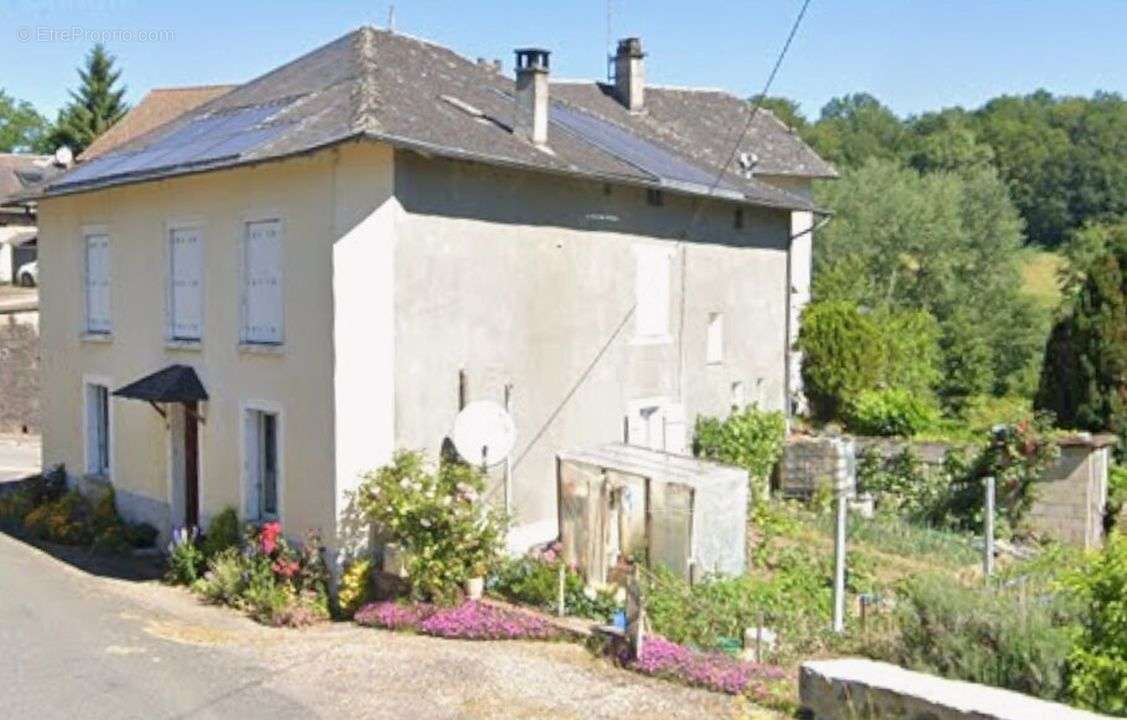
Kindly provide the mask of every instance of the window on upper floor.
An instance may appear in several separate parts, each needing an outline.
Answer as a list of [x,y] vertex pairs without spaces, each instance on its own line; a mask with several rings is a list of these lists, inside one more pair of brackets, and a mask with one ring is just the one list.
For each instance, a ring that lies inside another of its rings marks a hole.
[[84,236],[84,262],[85,332],[93,334],[108,334],[112,331],[110,295],[110,267],[109,236],[103,233],[89,233]]
[[635,334],[638,339],[647,340],[664,340],[669,338],[670,328],[670,320],[671,252],[666,248],[653,245],[636,245],[635,250],[636,271],[635,276]]
[[707,364],[721,364],[723,361],[723,313],[710,313],[708,319],[706,345],[706,360]]
[[242,283],[243,305],[242,342],[258,344],[281,344],[283,340],[282,227],[280,220],[266,220],[245,223],[242,253]]
[[199,228],[173,228],[169,233],[169,284],[168,293],[169,315],[169,334],[172,340],[198,341],[202,338],[203,320],[202,278],[203,266],[202,237]]

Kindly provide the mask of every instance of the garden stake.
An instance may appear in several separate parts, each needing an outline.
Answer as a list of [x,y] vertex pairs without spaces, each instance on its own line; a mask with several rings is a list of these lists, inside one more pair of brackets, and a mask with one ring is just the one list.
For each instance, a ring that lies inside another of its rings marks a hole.
[[834,605],[833,606],[833,632],[840,633],[844,631],[844,611],[845,595],[844,591],[846,564],[846,528],[847,506],[845,488],[837,487],[837,509],[835,543]]
[[985,480],[984,541],[984,550],[983,563],[984,581],[988,586],[993,572],[994,548],[994,523],[995,501],[995,479],[988,476]]

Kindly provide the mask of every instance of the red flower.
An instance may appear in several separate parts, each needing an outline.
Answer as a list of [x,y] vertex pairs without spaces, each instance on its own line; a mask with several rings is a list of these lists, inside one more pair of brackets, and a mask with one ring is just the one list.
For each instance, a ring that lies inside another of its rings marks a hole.
[[268,555],[273,553],[277,546],[277,541],[281,534],[281,527],[280,523],[275,521],[266,523],[262,526],[260,533],[260,540],[262,551]]
[[289,579],[296,575],[300,568],[298,561],[289,561],[282,559],[274,561],[272,568],[275,573],[280,576]]

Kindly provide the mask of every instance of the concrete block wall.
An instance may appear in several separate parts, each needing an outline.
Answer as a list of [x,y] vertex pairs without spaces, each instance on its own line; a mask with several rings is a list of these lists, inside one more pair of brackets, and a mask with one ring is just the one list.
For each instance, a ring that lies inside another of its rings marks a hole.
[[880,720],[1110,720],[1104,716],[1007,690],[910,671],[890,664],[857,658],[844,658],[833,660],[804,662],[801,667],[799,683],[801,705],[814,720],[853,720],[858,717]]
[[39,390],[39,362],[40,356],[37,312],[0,314],[0,433],[39,433],[41,425]]
[[1035,499],[1029,513],[1030,523],[1036,531],[1068,543],[1089,549],[1100,547],[1103,541],[1103,520],[1108,494],[1108,471],[1112,438],[1104,435],[1079,435],[1062,441],[1060,458],[1033,487]]

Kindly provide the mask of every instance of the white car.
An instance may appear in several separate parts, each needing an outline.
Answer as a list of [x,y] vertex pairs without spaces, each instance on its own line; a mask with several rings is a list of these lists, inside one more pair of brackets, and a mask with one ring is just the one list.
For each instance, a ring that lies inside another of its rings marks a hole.
[[33,287],[38,285],[38,261],[35,260],[20,266],[17,272],[17,284],[23,287]]

